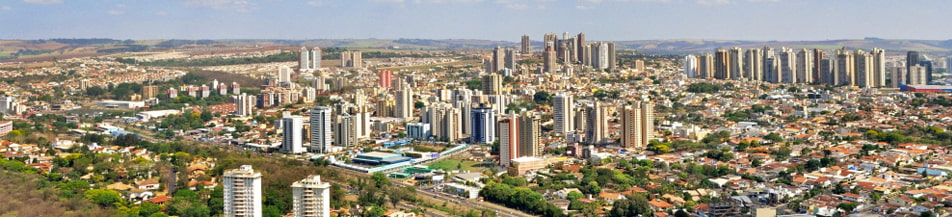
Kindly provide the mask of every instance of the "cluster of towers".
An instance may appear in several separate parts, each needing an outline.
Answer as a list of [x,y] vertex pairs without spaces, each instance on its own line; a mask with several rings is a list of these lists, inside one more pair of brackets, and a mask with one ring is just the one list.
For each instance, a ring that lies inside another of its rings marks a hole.
[[887,79],[885,53],[884,49],[874,48],[868,51],[860,50],[837,49],[831,53],[820,49],[799,49],[781,48],[777,50],[770,47],[745,49],[737,47],[727,49],[717,49],[714,54],[688,55],[685,59],[684,70],[688,77],[773,82],[771,83],[793,83],[822,84],[834,86],[854,86],[865,88],[885,87]]
[[322,52],[320,48],[315,46],[311,50],[305,47],[301,47],[299,51],[299,71],[303,72],[310,71],[314,71],[321,68]]
[[[263,207],[262,174],[254,170],[251,165],[243,165],[238,168],[226,171],[223,176],[223,203],[225,216],[241,216],[258,217],[263,216]],[[330,194],[331,186],[329,183],[321,181],[320,176],[314,175],[309,176],[291,184],[292,194],[293,217],[329,217],[331,208],[330,205]]]

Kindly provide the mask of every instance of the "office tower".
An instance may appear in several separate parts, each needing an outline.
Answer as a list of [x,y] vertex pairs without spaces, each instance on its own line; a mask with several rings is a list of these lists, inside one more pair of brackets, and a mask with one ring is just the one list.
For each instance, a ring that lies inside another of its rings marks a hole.
[[886,69],[885,50],[878,48],[872,48],[870,54],[871,52],[873,64],[872,65],[873,69],[872,71],[873,75],[872,78],[873,83],[872,83],[871,87],[885,87],[886,85],[885,80],[886,82]]
[[416,122],[418,123],[407,123],[405,127],[406,129],[406,136],[409,138],[419,139],[424,140],[428,140],[432,136],[431,125],[427,123],[422,123]]
[[554,132],[564,134],[569,132],[574,131],[573,123],[574,121],[572,114],[574,111],[574,104],[573,97],[563,92],[559,92],[553,98],[553,110]]
[[573,64],[578,62],[580,58],[579,56],[579,52],[578,47],[576,44],[578,42],[576,38],[574,37],[573,37],[567,40],[567,49],[566,53],[568,60],[567,62]]
[[292,200],[293,214],[294,217],[330,217],[330,204],[331,184],[321,181],[320,176],[316,175],[309,175],[309,176],[299,181],[295,182],[291,185],[293,198]]
[[809,84],[814,83],[814,74],[813,70],[816,68],[813,65],[814,58],[812,58],[813,52],[810,50],[804,48],[796,53],[795,67],[796,71],[796,83],[807,83]]
[[390,88],[392,87],[393,73],[392,71],[388,70],[380,70],[378,73],[378,85],[382,88]]
[[521,48],[520,50],[521,54],[526,55],[531,54],[531,43],[529,35],[525,34],[524,34],[521,39]]
[[933,71],[933,64],[931,60],[920,60],[919,65],[923,67],[924,68],[926,72],[925,77],[926,75],[926,79],[924,84],[930,84],[933,80],[933,75],[932,77]]
[[291,81],[291,76],[292,72],[290,67],[283,66],[279,68],[277,76],[276,75],[277,82],[280,86],[280,84],[290,83]]
[[835,81],[835,72],[834,68],[836,62],[828,58],[822,58],[818,64],[819,68],[818,74],[820,75],[818,78],[818,83],[821,84],[834,86],[837,85]]
[[487,95],[497,95],[502,93],[502,77],[498,74],[487,74],[489,75],[484,75],[482,79],[481,86],[483,93]]
[[238,216],[261,217],[263,208],[262,204],[261,173],[254,171],[251,165],[243,165],[236,169],[228,170],[223,175],[223,203],[225,216]]
[[905,80],[907,81],[906,85],[921,85],[928,84],[928,80],[927,69],[925,66],[920,65],[915,65],[911,66],[913,67],[909,67],[909,70],[907,74],[908,78]]
[[515,50],[510,48],[506,48],[505,51],[505,56],[504,67],[511,70],[515,70],[516,68],[515,66],[516,62],[515,60],[516,54]]
[[685,57],[683,69],[686,76],[690,78],[694,78],[698,77],[698,63],[697,56],[693,55],[688,55]]
[[836,56],[835,63],[836,67],[834,68],[836,77],[835,76],[835,81],[836,85],[840,86],[847,85],[854,85],[855,81],[855,59],[852,52],[844,48],[836,51]]
[[709,78],[713,77],[714,73],[714,56],[708,53],[703,53],[705,54],[700,55],[698,59],[698,78]]
[[555,50],[556,50],[558,60],[560,60],[564,63],[568,63],[572,62],[568,59],[569,53],[568,55],[569,49],[566,48],[569,46],[568,40],[564,39],[562,40],[558,40],[556,44]]
[[305,152],[302,144],[303,136],[303,117],[299,116],[291,115],[290,112],[285,112],[281,121],[282,125],[281,128],[283,132],[282,139],[281,152],[285,153],[296,154]]
[[612,52],[612,48],[609,43],[603,42],[592,43],[592,67],[596,69],[610,69],[611,65],[610,64],[614,62],[610,58],[614,56],[610,53]]
[[633,59],[633,70],[637,72],[645,72],[645,64],[643,60],[639,59],[635,59],[634,61]]
[[406,121],[412,119],[413,115],[413,111],[414,107],[413,106],[414,102],[412,100],[413,91],[408,87],[404,86],[400,90],[396,91],[396,106],[395,113],[397,118],[401,118]]
[[[616,44],[613,42],[609,42],[605,45],[607,45],[607,67],[610,71],[614,71],[616,64]],[[642,61],[642,65],[639,71],[639,72],[643,72],[644,68],[643,63]],[[634,61],[637,63],[638,60]]]
[[248,95],[243,93],[240,95],[233,97],[236,105],[236,115],[240,117],[248,117],[253,115],[253,108],[256,103],[255,95]]
[[892,67],[891,78],[891,83],[890,87],[895,88],[900,88],[902,84],[903,85],[909,84],[908,80],[907,80],[909,76],[906,72],[906,68],[902,66],[898,66],[896,67]]
[[585,130],[586,134],[586,138],[589,144],[602,144],[608,142],[608,124],[607,120],[608,118],[608,114],[607,107],[597,101],[591,105],[586,108],[587,120],[586,122],[588,125]]
[[500,152],[500,165],[504,167],[509,167],[512,159],[518,158],[519,151],[518,140],[518,121],[514,117],[514,115],[506,115],[504,119],[499,121],[500,140],[500,144],[499,148]]
[[357,125],[355,117],[347,113],[343,113],[338,115],[337,115],[333,130],[334,136],[334,145],[347,148],[352,148],[356,147],[358,143],[357,134]]
[[310,65],[311,64],[310,51],[305,47],[301,47],[299,50],[299,71],[306,71],[312,69]]
[[460,111],[460,123],[461,129],[463,134],[470,135],[472,132],[472,115],[470,115],[472,112],[472,103],[470,97],[466,97],[465,100],[459,100],[455,103],[455,107],[457,107]]
[[461,129],[461,115],[460,110],[447,103],[437,103],[428,107],[426,115],[427,122],[430,126],[430,129],[432,136],[441,141],[452,142],[459,141]]
[[496,73],[500,71],[501,69],[505,68],[505,56],[506,54],[504,49],[498,46],[497,47],[493,49],[491,63],[492,61],[492,67],[491,71],[492,73]]
[[[912,72],[913,71],[909,69],[913,66],[920,64],[921,58],[921,54],[917,51],[909,51],[907,52],[906,63],[906,71],[908,72]],[[908,73],[911,74],[913,73]],[[909,80],[911,79],[906,79]]]
[[341,53],[341,67],[361,68],[362,66],[362,52],[360,51],[344,51],[342,52]]
[[817,49],[813,49],[813,56],[812,54],[813,62],[813,67],[814,65],[813,74],[814,84],[821,84],[824,82],[820,79],[822,79],[824,71],[821,70],[822,66],[821,65],[821,61],[827,57],[825,57],[825,53],[823,50]]
[[539,120],[533,112],[525,112],[518,117],[519,151],[520,157],[531,156],[541,156],[542,151],[543,148],[540,143],[540,138],[541,132]]
[[144,85],[146,86],[142,86],[142,94],[143,98],[149,99],[150,98],[156,98],[159,92],[159,87],[155,85]]
[[780,63],[780,73],[781,75],[780,82],[785,83],[793,83],[797,81],[796,72],[796,53],[792,49],[786,48],[781,48],[780,57],[779,59]]
[[735,80],[740,80],[747,79],[743,75],[742,71],[743,67],[742,64],[744,63],[743,58],[744,53],[742,48],[738,47],[733,47],[728,50],[729,66],[730,64],[729,73],[731,78]]
[[472,108],[472,132],[470,136],[470,142],[478,144],[491,144],[495,139],[495,118],[494,113],[490,105],[485,104],[481,104],[477,107]]
[[578,57],[579,55],[579,61],[585,60],[586,56],[583,51],[584,51],[584,47],[586,46],[585,34],[584,33],[580,33],[575,36],[576,41],[575,43],[577,52],[579,52]]
[[310,109],[310,142],[309,151],[316,153],[326,153],[333,142],[331,124],[332,123],[331,116],[331,108],[324,106],[318,106]]
[[743,67],[743,75],[747,80],[754,81],[763,81],[763,57],[762,50],[757,48],[753,48],[745,51]]
[[553,33],[546,33],[545,35],[544,33],[543,47],[553,47],[553,51],[555,47],[557,42],[557,35]]
[[312,70],[315,70],[321,68],[322,54],[322,49],[316,46],[312,48],[310,56],[311,57],[311,61],[310,66]]
[[547,46],[544,51],[543,54],[544,63],[543,68],[545,73],[551,73],[555,72],[556,62],[556,56],[554,48],[551,46]]
[[874,87],[873,82],[874,84],[873,60],[873,56],[870,54],[862,50],[856,50],[854,57],[854,85],[861,88],[865,88]]
[[721,79],[731,79],[730,74],[730,68],[731,70],[729,55],[728,51],[723,49],[716,49],[714,57],[714,78]]

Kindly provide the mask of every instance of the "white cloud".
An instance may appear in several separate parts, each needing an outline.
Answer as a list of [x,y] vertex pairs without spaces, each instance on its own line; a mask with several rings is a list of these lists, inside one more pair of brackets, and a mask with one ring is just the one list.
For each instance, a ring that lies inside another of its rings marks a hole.
[[12,8],[8,6],[0,6],[0,10],[7,11],[13,10],[12,9]]
[[729,4],[733,3],[729,0],[700,0],[696,3],[703,5],[719,5]]
[[165,16],[169,14],[165,11],[156,11],[158,12],[154,12],[153,14],[159,16]]
[[255,5],[245,0],[186,0],[185,5],[193,7],[205,8],[209,8],[217,10],[222,10],[240,12],[247,12],[255,9]]
[[23,0],[23,2],[31,4],[60,4],[64,2],[61,0]]
[[115,10],[108,10],[107,13],[111,15],[122,15],[126,13],[125,11]]
[[494,2],[497,4],[499,4],[505,6],[506,8],[519,10],[526,9],[530,8],[529,4],[513,2],[512,0],[498,0]]
[[594,7],[592,6],[577,5],[575,8],[581,10],[587,10],[594,9]]

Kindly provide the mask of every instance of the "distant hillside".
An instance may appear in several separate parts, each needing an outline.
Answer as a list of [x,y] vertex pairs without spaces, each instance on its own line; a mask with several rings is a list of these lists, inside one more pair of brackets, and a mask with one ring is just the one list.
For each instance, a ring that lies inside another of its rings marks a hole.
[[938,41],[940,40],[899,40],[879,39],[869,38],[871,39],[853,40],[804,41],[746,41],[724,40],[705,40],[689,39],[667,40],[623,41],[617,42],[621,48],[641,50],[650,53],[662,53],[679,54],[713,52],[715,49],[735,47],[750,48],[767,46],[774,47],[808,48],[835,49],[843,47],[850,49],[884,48],[888,52],[901,52],[913,50],[940,55],[946,55],[952,53],[952,40]]

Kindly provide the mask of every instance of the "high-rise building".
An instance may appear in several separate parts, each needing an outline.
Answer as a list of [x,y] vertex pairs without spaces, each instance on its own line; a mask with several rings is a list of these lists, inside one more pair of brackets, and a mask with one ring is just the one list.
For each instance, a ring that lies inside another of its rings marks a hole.
[[79,87],[81,90],[85,90],[88,89],[89,85],[89,80],[85,78],[83,79],[82,80],[81,78]]
[[321,62],[322,60],[322,49],[316,46],[311,49],[311,53],[310,55],[311,59],[311,63],[310,65],[311,69],[315,70],[321,68],[322,66]]
[[142,94],[143,98],[149,99],[152,98],[156,98],[159,92],[159,87],[155,85],[144,85],[146,86],[142,86]]
[[836,77],[834,78],[836,85],[855,85],[855,58],[852,52],[844,48],[836,51],[835,68],[834,68]]
[[588,125],[585,130],[586,134],[585,136],[589,144],[602,144],[608,142],[608,114],[607,107],[599,102],[595,100],[594,104],[590,105],[586,108],[586,112],[588,120],[586,121]]
[[[906,63],[906,71],[908,72],[912,72],[913,71],[909,69],[913,66],[920,64],[921,58],[921,54],[917,51],[909,51],[907,52]],[[913,73],[908,73],[911,74]],[[906,79],[909,80],[911,79]]]
[[495,139],[495,115],[490,105],[485,104],[481,104],[477,107],[472,108],[472,132],[470,136],[470,142],[477,144],[491,144]]
[[544,61],[543,66],[544,72],[549,73],[553,73],[555,72],[556,62],[556,56],[555,52],[554,47],[550,46],[546,46],[545,49],[543,53],[543,57]]
[[426,123],[422,123],[416,122],[418,123],[407,123],[405,127],[406,129],[406,137],[423,140],[429,140],[432,135],[430,124]]
[[390,88],[392,87],[393,73],[392,71],[388,70],[380,70],[378,73],[378,85],[382,88]]
[[500,141],[500,165],[504,167],[510,166],[512,159],[518,158],[519,151],[518,140],[519,142],[518,135],[519,137],[518,128],[519,121],[514,117],[516,115],[506,115],[504,119],[499,121]]
[[330,204],[331,184],[321,181],[320,176],[316,175],[309,175],[309,176],[299,181],[295,182],[291,185],[292,193],[293,217],[330,217]]
[[497,95],[502,94],[502,77],[498,74],[489,74],[483,76],[481,86],[483,93],[487,95]]
[[525,34],[524,34],[521,39],[521,48],[520,50],[521,54],[526,55],[528,55],[532,53],[531,48],[531,43],[529,35]]
[[563,92],[559,92],[553,98],[553,110],[554,132],[563,134],[574,131],[574,120],[573,116],[574,108],[574,101],[572,96],[567,94]]
[[347,148],[352,148],[356,147],[358,143],[357,134],[357,125],[355,117],[347,113],[344,113],[337,115],[336,120],[333,131],[334,135],[334,145]]
[[497,73],[504,68],[505,68],[505,60],[506,56],[505,49],[502,48],[498,46],[497,47],[493,49],[491,63],[492,61],[492,68],[490,72],[495,73]]
[[743,62],[743,75],[747,80],[754,81],[763,81],[763,55],[761,49],[756,48],[752,48],[745,51]]
[[820,49],[813,49],[813,56],[812,54],[814,68],[813,73],[814,73],[813,77],[814,81],[813,83],[818,84],[824,84],[828,83],[832,81],[832,79],[826,80],[822,77],[829,75],[823,75],[829,71],[823,71],[822,64],[821,60],[826,59],[825,52]]
[[447,103],[437,103],[428,107],[426,114],[427,118],[426,119],[429,125],[432,136],[441,141],[454,142],[459,140],[461,131],[461,115],[460,110]]
[[553,47],[553,51],[556,45],[558,36],[556,34],[552,33],[546,33],[543,38],[543,47]]
[[698,78],[709,78],[713,77],[714,73],[714,56],[708,53],[704,53],[698,57]]
[[729,73],[731,78],[735,80],[740,80],[747,79],[743,75],[742,71],[743,67],[742,64],[744,63],[743,58],[744,53],[742,48],[738,47],[733,47],[728,50],[729,66],[730,64]]
[[355,118],[355,122],[356,134],[357,139],[370,139],[371,135],[371,120],[370,122],[371,113],[370,109],[362,103],[357,106],[352,108],[351,112]]
[[820,75],[818,78],[818,83],[821,84],[829,85],[833,86],[837,85],[835,78],[836,77],[835,72],[835,61],[829,58],[821,58],[819,64],[819,68],[818,74]]
[[694,78],[698,77],[698,61],[697,56],[693,55],[687,55],[685,58],[683,67],[685,75],[690,78]]
[[303,139],[303,117],[299,116],[291,115],[290,112],[285,112],[281,121],[282,125],[281,128],[283,132],[282,139],[281,152],[294,154],[303,153],[304,149],[302,141]]
[[360,51],[345,51],[341,52],[341,67],[362,68],[362,52]]
[[236,115],[240,117],[247,117],[253,115],[253,109],[256,103],[255,95],[248,95],[245,93],[241,93],[243,94],[234,97],[236,105]]
[[620,114],[622,119],[621,146],[630,149],[644,149],[653,137],[654,126],[653,109],[653,105],[649,102],[634,103],[636,104],[622,107]]
[[284,84],[289,83],[291,82],[292,72],[291,68],[284,66],[283,66],[279,68],[276,78],[278,84]]
[[596,69],[609,69],[612,62],[611,59],[612,55],[610,55],[611,49],[609,43],[603,42],[592,43],[592,67]]
[[505,51],[505,55],[504,68],[512,70],[516,69],[515,65],[516,63],[515,57],[516,59],[516,54],[515,50],[510,48],[506,48]]
[[301,47],[299,50],[299,58],[300,56],[299,63],[299,70],[302,71],[306,71],[312,69],[310,65],[311,64],[310,51],[305,47]]
[[326,153],[333,142],[331,124],[332,123],[331,116],[331,108],[324,106],[318,106],[310,109],[310,142],[309,151],[316,153]]
[[930,84],[933,80],[933,62],[930,60],[920,60],[919,65],[925,68],[926,72],[926,77],[925,84]]
[[927,68],[921,65],[916,64],[909,68],[908,74],[907,77],[908,77],[906,85],[921,85],[928,84],[928,81]]
[[796,66],[796,54],[793,49],[785,48],[781,48],[779,57],[780,65],[780,73],[781,75],[780,82],[785,83],[794,83],[798,80],[796,72],[797,71]]
[[633,69],[635,72],[639,72],[641,73],[645,72],[645,63],[643,60],[639,59],[635,59],[634,61],[633,59]]
[[721,79],[731,79],[730,75],[730,70],[731,68],[730,63],[729,52],[724,49],[716,49],[714,56],[714,78]]
[[873,82],[872,87],[885,87],[886,85],[885,80],[886,82],[886,69],[885,50],[878,48],[871,49],[871,53],[873,60],[872,69],[873,77]]
[[581,54],[580,56],[581,58],[580,62],[584,65],[589,66],[593,65],[593,51],[592,49],[593,45],[591,44],[586,44],[582,46],[582,50],[580,50]]
[[518,117],[518,129],[519,153],[519,157],[532,156],[541,156],[543,147],[541,146],[540,141],[541,129],[539,120],[533,112],[525,112]]
[[577,52],[579,52],[578,57],[579,55],[579,61],[583,61],[586,58],[590,58],[590,53],[587,54],[588,56],[584,53],[584,47],[586,47],[585,33],[580,33],[575,36],[576,41],[575,43]]
[[395,117],[395,111],[396,103],[393,95],[387,94],[382,94],[377,97],[375,111],[375,116],[380,117]]
[[796,54],[795,62],[796,76],[796,83],[814,83],[814,74],[813,70],[816,68],[813,65],[813,57],[812,59],[813,52],[805,48],[800,50]]
[[892,67],[891,78],[891,83],[890,87],[895,88],[900,88],[902,84],[903,85],[905,84],[909,84],[907,80],[909,76],[908,76],[906,72],[906,68],[902,66],[898,66],[896,67]]
[[[617,59],[616,54],[616,44],[613,42],[609,42],[605,45],[607,45],[607,64],[606,68],[610,70],[610,71],[614,71],[616,64]],[[642,65],[639,69],[636,64],[636,68],[640,71],[638,72],[643,72],[644,70],[643,62],[642,60]],[[637,63],[638,60],[634,61]]]
[[764,81],[768,82],[777,83],[781,82],[780,58],[774,55],[770,55],[765,59],[764,66]]
[[414,107],[413,106],[414,102],[412,100],[413,91],[408,87],[404,86],[404,87],[396,92],[396,107],[395,112],[397,118],[401,118],[405,120],[410,120],[413,116],[413,111]]
[[641,130],[642,147],[646,147],[650,141],[654,139],[654,108],[653,110],[654,105],[650,102],[646,101],[641,103],[641,112],[640,116],[641,126],[640,130]]
[[251,165],[243,165],[236,169],[228,170],[223,175],[223,203],[225,216],[236,216],[261,217],[263,208],[262,204],[261,173],[254,171]]
[[857,86],[861,88],[867,88],[874,87],[874,80],[875,76],[874,71],[874,64],[872,55],[862,50],[856,50],[854,57],[854,76],[855,74],[854,82],[854,86]]

